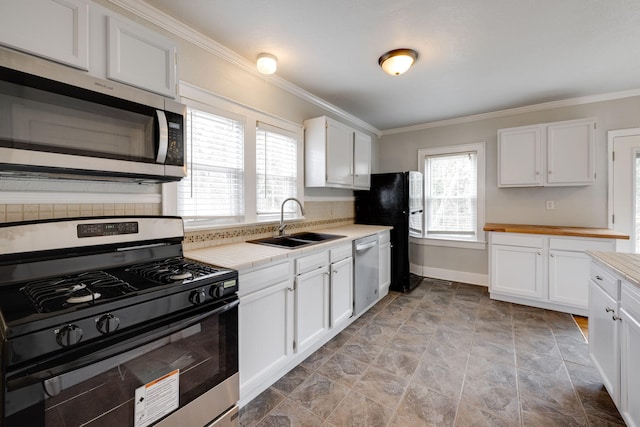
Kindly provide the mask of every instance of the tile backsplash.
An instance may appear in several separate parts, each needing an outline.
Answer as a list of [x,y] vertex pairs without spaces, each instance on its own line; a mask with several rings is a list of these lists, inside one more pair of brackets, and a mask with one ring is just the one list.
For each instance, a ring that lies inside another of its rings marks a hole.
[[[85,204],[0,204],[0,223],[41,219],[122,215],[161,215],[162,207],[160,203],[90,203]],[[230,243],[237,243],[242,241],[271,236],[277,232],[278,224],[269,224],[237,225],[225,227],[218,227],[206,230],[190,231],[185,233],[184,247],[186,250]],[[287,232],[293,232],[345,225],[354,223],[355,213],[353,200],[345,201],[305,201],[306,218],[302,221],[287,222]]]
[[[221,245],[272,236],[277,233],[278,224],[257,224],[245,226],[239,226],[219,227],[209,230],[189,231],[185,233],[185,239],[183,245],[185,250]],[[287,233],[353,224],[355,218],[354,201],[306,201],[305,206],[306,216],[303,221],[287,222]]]

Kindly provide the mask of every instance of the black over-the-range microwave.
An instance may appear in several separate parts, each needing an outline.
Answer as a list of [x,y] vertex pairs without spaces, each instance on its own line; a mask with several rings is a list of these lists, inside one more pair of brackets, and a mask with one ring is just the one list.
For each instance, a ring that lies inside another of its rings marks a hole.
[[185,143],[185,128],[186,106],[171,99],[107,80],[103,80],[56,64],[42,67],[43,62],[18,53],[12,53],[2,49],[0,53],[0,176],[35,176],[161,182],[181,180],[186,174]]

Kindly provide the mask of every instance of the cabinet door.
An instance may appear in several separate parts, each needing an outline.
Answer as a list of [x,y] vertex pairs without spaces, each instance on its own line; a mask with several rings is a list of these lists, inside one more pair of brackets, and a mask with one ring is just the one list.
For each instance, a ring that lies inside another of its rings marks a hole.
[[354,168],[353,187],[357,189],[361,189],[370,190],[371,147],[371,140],[370,136],[359,132],[354,132]]
[[583,252],[579,252],[559,250],[549,250],[549,299],[548,300],[587,309],[589,293],[588,287],[591,258]]
[[496,292],[539,299],[543,297],[543,262],[542,249],[538,248],[513,246],[491,245],[491,292]]
[[293,285],[290,279],[240,298],[239,315],[239,356],[240,388],[245,390],[250,389],[257,383],[267,376],[271,375],[274,370],[286,363],[293,350]]
[[3,2],[2,9],[0,13],[0,44],[84,70],[89,70],[89,3],[82,0],[67,0],[63,1],[49,0],[21,0]]
[[619,323],[612,318],[618,313],[617,302],[593,281],[589,281],[589,310],[588,314],[589,324],[589,352],[594,365],[599,372],[606,388],[615,403],[619,401],[619,378],[620,372],[618,331]]
[[391,244],[387,242],[388,243],[381,244],[379,248],[379,298],[381,298],[388,293],[391,280]]
[[108,50],[107,73],[107,78],[171,97],[176,97],[176,44],[169,39],[138,25],[117,18],[113,16],[107,16],[107,32]]
[[331,322],[330,326],[334,328],[351,317],[353,313],[353,259],[349,257],[338,262],[331,264]]
[[327,119],[326,150],[326,183],[334,186],[351,188],[353,184],[353,130],[339,122]]
[[621,327],[621,353],[620,364],[621,394],[620,405],[621,413],[627,425],[632,427],[636,427],[640,426],[640,370],[637,365],[638,356],[640,353],[640,324],[635,318],[625,311],[623,306],[621,313],[622,320]]
[[556,186],[586,185],[595,183],[594,167],[595,121],[590,119],[564,122],[547,125],[547,168],[546,185]]
[[328,266],[327,266],[296,277],[295,298],[295,341],[294,345],[296,352],[300,352],[306,349],[323,335],[329,329],[329,273]]
[[518,186],[541,186],[543,182],[542,172],[542,133],[543,126],[527,126],[517,128],[498,130],[498,185],[501,187]]

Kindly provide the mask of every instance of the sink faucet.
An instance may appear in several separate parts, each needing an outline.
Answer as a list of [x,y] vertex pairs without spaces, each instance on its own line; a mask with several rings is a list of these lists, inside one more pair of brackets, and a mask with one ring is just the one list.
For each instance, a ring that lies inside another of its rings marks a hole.
[[301,212],[303,216],[305,215],[305,211],[303,206],[302,203],[297,199],[292,197],[284,200],[281,205],[281,211],[280,224],[278,230],[279,234],[277,235],[282,236],[286,233],[285,232],[286,225],[284,222],[284,205],[289,201],[295,201],[299,205]]

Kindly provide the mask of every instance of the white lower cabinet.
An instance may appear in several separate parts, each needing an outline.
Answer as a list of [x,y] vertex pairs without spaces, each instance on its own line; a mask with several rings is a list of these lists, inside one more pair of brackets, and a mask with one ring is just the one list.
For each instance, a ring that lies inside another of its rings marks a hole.
[[302,352],[322,337],[329,328],[329,260],[328,251],[308,256],[296,260],[295,299],[294,331],[295,335],[294,348],[296,352]]
[[590,259],[585,251],[615,251],[614,239],[571,237],[516,233],[491,232],[490,237],[490,298],[511,302],[582,315],[587,315],[588,307]]
[[249,390],[255,387],[271,375],[276,370],[286,364],[293,352],[293,279],[291,273],[289,261],[240,275],[241,288],[239,314],[239,347],[240,385],[241,389]]
[[589,324],[589,352],[594,365],[602,377],[604,385],[614,401],[618,400],[620,392],[620,371],[619,320],[619,280],[605,272],[599,266],[591,264],[591,279],[589,283],[589,310],[588,314]]
[[386,231],[379,234],[379,294],[378,292],[379,298],[382,298],[388,294],[391,281],[391,253],[390,232]]
[[330,327],[334,328],[339,326],[348,320],[353,315],[353,268],[352,245],[348,244],[331,250],[330,281],[330,299],[331,303],[330,308]]
[[620,402],[618,407],[628,427],[640,427],[640,371],[637,365],[638,356],[640,352],[640,289],[632,284],[622,281],[621,298],[621,328],[620,377],[621,385]]

